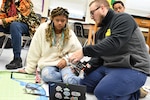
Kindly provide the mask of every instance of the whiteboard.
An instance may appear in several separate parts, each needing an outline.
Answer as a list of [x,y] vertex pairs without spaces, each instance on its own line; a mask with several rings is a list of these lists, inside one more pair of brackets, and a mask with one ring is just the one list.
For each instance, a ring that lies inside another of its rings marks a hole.
[[83,19],[84,16],[85,18],[86,12],[87,1],[85,0],[50,0],[49,9],[51,10],[57,7],[63,7],[67,9],[68,9],[69,13],[69,17],[72,18]]
[[48,15],[48,10],[49,0],[31,0],[33,4],[33,10],[37,13],[41,14],[43,18],[44,17],[47,17]]
[[150,0],[125,0],[125,5],[126,9],[125,12],[130,13],[128,14],[135,15],[145,17],[146,17],[150,15]]

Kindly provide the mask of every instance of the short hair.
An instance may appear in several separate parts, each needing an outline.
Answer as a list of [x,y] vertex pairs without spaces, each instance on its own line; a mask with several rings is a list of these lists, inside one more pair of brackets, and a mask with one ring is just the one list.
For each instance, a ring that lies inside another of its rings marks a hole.
[[89,5],[90,6],[94,3],[96,2],[100,4],[104,4],[107,8],[110,8],[109,2],[106,0],[96,0],[92,1]]
[[125,7],[123,2],[121,1],[115,1],[112,6],[114,9],[114,5],[118,3],[119,3],[124,7]]

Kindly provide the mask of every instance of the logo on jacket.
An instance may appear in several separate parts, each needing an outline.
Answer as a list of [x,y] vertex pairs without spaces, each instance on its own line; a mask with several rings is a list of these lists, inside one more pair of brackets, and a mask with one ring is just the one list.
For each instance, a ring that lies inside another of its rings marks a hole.
[[107,37],[111,35],[111,30],[109,29],[108,28],[106,34],[105,32],[105,37]]

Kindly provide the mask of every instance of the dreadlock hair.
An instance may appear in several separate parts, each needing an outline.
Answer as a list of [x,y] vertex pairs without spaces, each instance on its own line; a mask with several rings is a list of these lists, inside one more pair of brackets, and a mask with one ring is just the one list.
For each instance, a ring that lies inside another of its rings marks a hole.
[[[46,30],[46,41],[50,42],[50,47],[52,47],[53,32],[54,28],[53,21],[54,17],[63,15],[64,16],[68,19],[69,13],[70,12],[66,11],[68,10],[61,7],[56,7],[58,8],[53,9],[50,16],[51,20],[51,23],[49,24],[47,29]],[[69,38],[69,28],[66,22],[66,25],[63,29],[62,31],[64,32],[64,37],[63,44],[64,46],[65,42],[66,44]]]

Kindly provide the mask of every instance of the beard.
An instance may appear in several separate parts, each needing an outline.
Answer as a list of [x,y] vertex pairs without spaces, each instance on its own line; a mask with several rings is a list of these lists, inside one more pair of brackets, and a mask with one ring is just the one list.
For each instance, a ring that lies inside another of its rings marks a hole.
[[97,22],[96,21],[97,27],[100,27],[104,24],[102,22],[104,18],[104,16],[100,15]]

